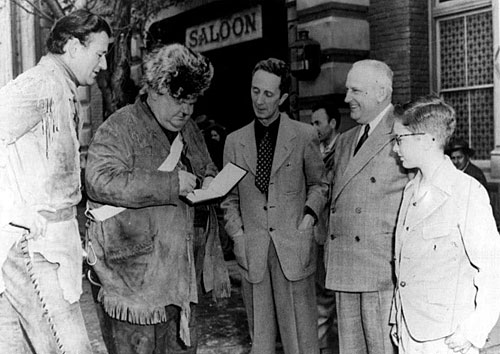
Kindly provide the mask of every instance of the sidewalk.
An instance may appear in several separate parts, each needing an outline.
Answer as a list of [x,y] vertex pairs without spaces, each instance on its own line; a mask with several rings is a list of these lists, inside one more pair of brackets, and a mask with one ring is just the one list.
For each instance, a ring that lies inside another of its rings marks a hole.
[[[246,354],[250,352],[250,339],[248,333],[246,314],[242,300],[239,286],[233,285],[231,297],[216,304],[212,299],[211,294],[205,294],[197,308],[198,313],[197,322],[199,337],[199,344],[197,353],[202,354]],[[103,341],[91,292],[88,280],[84,279],[83,284],[84,292],[81,299],[81,306],[94,354],[108,354]],[[234,271],[234,267],[232,263],[228,261],[229,271]]]
[[[247,320],[239,285],[239,275],[235,261],[227,261],[230,276],[233,280],[231,298],[215,303],[212,299],[211,294],[206,294],[197,306],[198,316],[197,322],[199,338],[198,354],[246,354],[250,352],[250,340],[248,332]],[[81,305],[94,354],[108,354],[103,341],[89,284],[85,278],[83,284],[84,292],[81,299]],[[490,341],[480,353],[484,354],[500,354],[500,321],[490,335]],[[85,220],[83,216],[84,206],[79,204],[78,215],[80,230],[83,236]],[[283,354],[282,350],[278,347],[277,354]]]

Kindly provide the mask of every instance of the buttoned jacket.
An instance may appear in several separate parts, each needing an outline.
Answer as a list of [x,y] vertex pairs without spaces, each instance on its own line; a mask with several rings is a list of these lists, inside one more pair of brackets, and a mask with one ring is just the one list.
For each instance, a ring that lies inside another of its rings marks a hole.
[[487,192],[478,181],[456,169],[447,157],[432,177],[431,184],[426,194],[419,199],[411,199],[415,192],[420,175],[407,184],[397,226],[395,251],[397,284],[391,315],[392,321],[400,317],[403,310],[408,329],[413,338],[419,341],[433,340],[452,334],[459,326],[467,339],[477,347],[482,347],[491,329],[496,322],[500,311],[500,239],[492,213]]
[[226,230],[230,236],[234,236],[242,228],[245,235],[233,238],[235,243],[235,254],[242,273],[249,282],[256,283],[262,280],[267,264],[268,248],[272,238],[282,268],[286,278],[292,281],[303,279],[314,272],[316,263],[316,245],[314,241],[312,228],[301,232],[298,227],[304,216],[305,208],[309,207],[318,216],[325,203],[328,189],[316,131],[311,126],[292,120],[282,112],[280,121],[269,185],[268,198],[255,187],[255,180],[257,161],[257,153],[254,122],[229,135],[226,141],[224,152],[224,163],[232,162],[249,171],[242,180],[228,195],[221,205],[225,212]]
[[360,292],[393,289],[393,268],[392,264],[394,237],[397,215],[401,203],[403,189],[408,181],[407,173],[400,165],[393,151],[393,112],[390,108],[354,157],[354,151],[361,127],[356,127],[340,135],[336,148],[333,183],[330,198],[329,232],[325,254],[326,270],[326,287],[334,290]]

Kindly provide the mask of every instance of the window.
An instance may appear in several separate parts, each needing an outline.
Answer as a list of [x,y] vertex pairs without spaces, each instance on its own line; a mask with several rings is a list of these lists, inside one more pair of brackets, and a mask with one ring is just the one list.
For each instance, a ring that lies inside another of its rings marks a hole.
[[[434,18],[435,34],[434,62],[436,66],[434,82],[435,88],[444,99],[455,108],[457,115],[457,124],[456,135],[468,140],[470,145],[476,150],[475,159],[489,159],[491,151],[494,147],[493,83],[493,31],[491,6],[487,8],[463,10],[456,14],[448,10],[446,14]],[[451,4],[460,0],[449,0]]]

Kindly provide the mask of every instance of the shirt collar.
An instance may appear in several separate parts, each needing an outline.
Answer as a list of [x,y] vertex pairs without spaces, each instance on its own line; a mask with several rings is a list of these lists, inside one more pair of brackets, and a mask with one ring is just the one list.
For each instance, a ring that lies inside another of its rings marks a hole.
[[[392,104],[389,104],[379,113],[375,119],[368,123],[368,124],[370,127],[368,134],[369,135],[373,134],[372,133],[387,113],[393,106]],[[363,134],[366,123],[361,130],[360,136]]]
[[320,143],[320,149],[322,154],[325,155],[332,151],[332,150],[339,135],[337,133],[328,145],[323,144],[325,143]]
[[[453,173],[457,170],[447,155],[443,161],[436,169],[433,174],[431,178],[429,187],[435,188],[449,195],[451,194],[452,182],[454,180]],[[408,183],[407,187],[414,186],[421,181],[422,176],[420,171],[418,171],[414,179],[413,179]]]
[[265,126],[257,119],[255,119],[255,133],[257,138],[262,137],[268,130],[272,137],[273,136],[277,136],[277,135],[279,128],[281,117],[281,113],[276,120],[272,122],[269,126]]
[[63,71],[67,74],[70,79],[75,85],[75,86],[79,86],[79,82],[76,76],[69,66],[63,61],[59,55],[51,54],[53,53],[49,53],[48,52],[47,57],[51,58],[59,67],[63,69]]

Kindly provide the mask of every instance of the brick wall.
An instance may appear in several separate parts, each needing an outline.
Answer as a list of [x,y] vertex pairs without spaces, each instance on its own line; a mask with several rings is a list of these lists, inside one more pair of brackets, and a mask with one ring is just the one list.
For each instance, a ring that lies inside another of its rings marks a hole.
[[370,29],[371,58],[385,61],[392,69],[394,73],[394,86],[393,102],[404,102],[429,92],[429,71],[428,14],[427,1],[417,0],[371,0],[368,17]]

